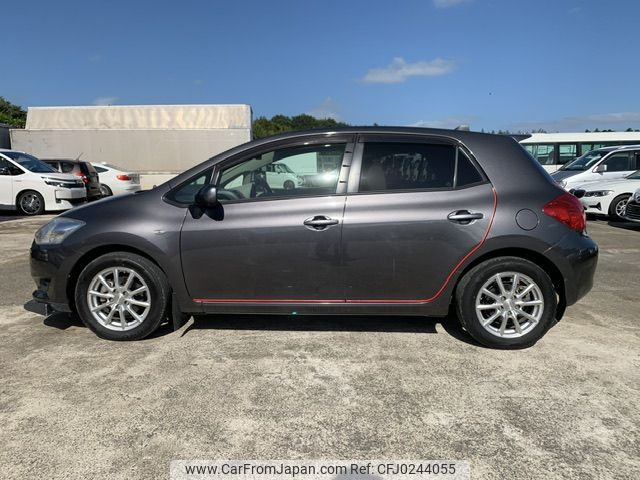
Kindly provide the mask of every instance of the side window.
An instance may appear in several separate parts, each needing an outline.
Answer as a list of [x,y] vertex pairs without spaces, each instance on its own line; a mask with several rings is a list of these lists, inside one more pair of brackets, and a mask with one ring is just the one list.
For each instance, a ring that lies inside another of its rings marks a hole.
[[107,169],[99,166],[94,166],[95,170],[99,173],[102,173],[107,172]]
[[201,173],[190,181],[174,190],[168,195],[169,199],[178,203],[190,205],[194,203],[196,193],[205,185],[210,183],[213,169],[211,168]]
[[458,149],[458,162],[456,176],[456,187],[462,187],[478,183],[484,181],[483,177],[473,164],[467,155],[462,149]]
[[629,159],[629,153],[615,153],[605,160],[604,163],[607,167],[607,172],[617,172],[630,170]]
[[444,144],[402,143],[371,143],[364,144],[359,192],[397,190],[452,188],[454,183],[456,147]]
[[347,144],[318,144],[286,148],[262,153],[222,170],[218,182],[218,194],[222,203],[241,200],[260,198],[279,198],[324,195],[330,195],[336,192],[341,164]]
[[550,165],[555,164],[555,144],[531,144],[529,149],[529,145],[526,146],[527,149],[536,160],[541,164],[546,165]]
[[67,173],[72,172],[74,168],[74,164],[70,162],[60,162],[60,168],[63,173]]
[[9,163],[4,159],[0,158],[0,175],[11,175],[11,173],[9,169]]
[[634,157],[635,164],[634,165],[633,164],[631,169],[634,170],[639,170],[640,168],[640,152],[635,152]]

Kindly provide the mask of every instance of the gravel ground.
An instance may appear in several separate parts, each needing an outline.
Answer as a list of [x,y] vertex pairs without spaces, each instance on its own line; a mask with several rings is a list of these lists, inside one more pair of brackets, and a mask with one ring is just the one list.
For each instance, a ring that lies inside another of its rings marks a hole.
[[304,317],[215,317],[187,325],[175,333],[166,328],[150,339],[131,344],[102,341],[66,314],[43,317],[29,301],[34,286],[29,275],[27,252],[35,229],[50,217],[31,219],[10,216],[0,217],[0,327],[0,478],[70,478],[167,479],[171,459],[257,459],[469,459],[473,479],[584,478],[640,478],[639,410],[640,364],[638,297],[640,282],[640,229],[593,220],[588,229],[602,248],[595,289],[535,346],[521,351],[495,351],[477,346],[451,319]]

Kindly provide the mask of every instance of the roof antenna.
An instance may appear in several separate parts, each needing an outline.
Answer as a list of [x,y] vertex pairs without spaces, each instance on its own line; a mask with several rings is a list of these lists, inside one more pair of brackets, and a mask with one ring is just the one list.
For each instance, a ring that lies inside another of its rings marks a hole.
[[454,130],[459,131],[470,131],[469,125],[465,124],[461,124],[461,125],[456,126]]
[[83,152],[81,152],[77,157],[75,160],[76,161],[78,161],[83,154]]

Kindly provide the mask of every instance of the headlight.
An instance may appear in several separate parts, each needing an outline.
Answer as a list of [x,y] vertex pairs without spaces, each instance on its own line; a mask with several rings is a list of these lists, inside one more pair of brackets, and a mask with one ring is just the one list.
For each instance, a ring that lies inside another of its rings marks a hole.
[[45,180],[46,184],[51,186],[65,188],[78,188],[84,186],[82,183],[78,182],[67,182],[52,180]]
[[584,196],[587,197],[604,197],[614,192],[611,190],[601,190],[599,191],[590,191],[586,192]]
[[41,227],[35,234],[35,243],[39,245],[56,245],[61,243],[73,232],[85,225],[85,222],[71,218],[62,217],[58,217]]

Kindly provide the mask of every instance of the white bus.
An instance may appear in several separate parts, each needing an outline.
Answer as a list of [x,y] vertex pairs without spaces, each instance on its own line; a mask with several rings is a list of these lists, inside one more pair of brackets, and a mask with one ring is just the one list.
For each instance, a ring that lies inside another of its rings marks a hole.
[[566,163],[592,150],[608,146],[640,144],[640,132],[588,132],[586,133],[535,133],[528,137],[520,140],[521,145],[535,158],[542,164],[547,171],[552,172],[556,170]]

